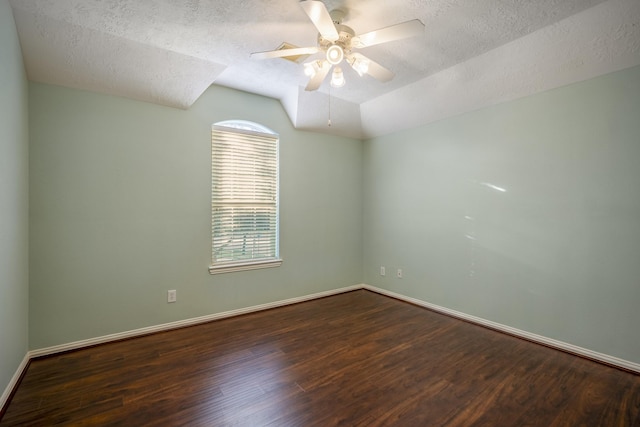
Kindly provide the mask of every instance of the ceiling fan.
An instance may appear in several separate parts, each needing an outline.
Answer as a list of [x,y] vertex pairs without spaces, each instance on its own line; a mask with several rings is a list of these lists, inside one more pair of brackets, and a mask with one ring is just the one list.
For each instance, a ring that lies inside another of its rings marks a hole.
[[340,10],[334,10],[330,13],[322,1],[310,0],[300,1],[301,6],[319,32],[317,46],[311,47],[292,47],[284,43],[285,48],[269,51],[252,53],[251,57],[255,59],[286,58],[313,55],[317,53],[324,53],[324,58],[317,59],[304,63],[305,74],[310,77],[305,89],[309,91],[317,90],[333,67],[331,83],[332,87],[342,87],[345,82],[343,73],[339,64],[344,60],[361,76],[367,74],[382,82],[390,81],[394,76],[393,72],[354,50],[420,35],[424,33],[424,25],[420,20],[416,19],[358,35],[349,27],[342,24],[346,12]]

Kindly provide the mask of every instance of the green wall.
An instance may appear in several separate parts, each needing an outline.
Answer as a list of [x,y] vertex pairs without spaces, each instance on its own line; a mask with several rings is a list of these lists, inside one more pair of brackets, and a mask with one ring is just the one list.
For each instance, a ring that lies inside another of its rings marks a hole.
[[28,351],[28,139],[28,87],[12,12],[8,1],[0,0],[0,395],[4,391]]
[[[640,341],[637,330],[640,323],[640,274],[640,71],[637,67],[369,141],[364,146],[364,181],[363,270],[364,282],[444,307],[634,362],[640,363]],[[381,264],[388,269],[385,277],[378,275]],[[404,278],[395,276],[396,268],[403,268]]]
[[[212,87],[187,111],[37,83],[29,85],[30,248],[29,347],[35,349],[365,283],[536,334],[639,363],[640,344],[634,327],[640,323],[640,287],[635,268],[640,260],[640,78],[640,68],[634,68],[365,142],[294,130],[278,101],[220,87]],[[281,133],[281,267],[211,276],[207,270],[210,260],[210,125],[228,119],[253,120]],[[166,290],[177,289],[178,303],[166,304]],[[387,267],[386,277],[378,275],[381,264]],[[403,268],[404,278],[395,277],[395,269]],[[17,201],[11,209],[27,209]]]
[[[31,190],[30,348],[35,349],[334,289],[361,283],[361,173],[362,141],[295,131],[278,101],[220,87],[212,87],[187,111],[31,82],[29,99]],[[281,233],[282,267],[212,276],[208,272],[211,254],[210,213],[210,141],[211,123],[231,119],[252,120],[280,133]],[[168,305],[165,292],[176,288],[178,301]]]

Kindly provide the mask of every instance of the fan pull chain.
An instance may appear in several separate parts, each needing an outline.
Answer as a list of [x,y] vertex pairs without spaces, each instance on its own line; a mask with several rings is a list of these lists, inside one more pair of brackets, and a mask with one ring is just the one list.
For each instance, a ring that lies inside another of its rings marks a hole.
[[328,117],[328,124],[327,122],[328,127],[331,127],[331,86],[329,86],[329,100]]

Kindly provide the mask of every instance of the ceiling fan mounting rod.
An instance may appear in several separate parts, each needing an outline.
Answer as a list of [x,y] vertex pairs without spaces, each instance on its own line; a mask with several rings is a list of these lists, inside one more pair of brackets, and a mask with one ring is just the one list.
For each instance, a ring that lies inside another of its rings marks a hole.
[[329,13],[334,25],[341,25],[346,16],[346,12],[340,9],[335,9],[330,12]]

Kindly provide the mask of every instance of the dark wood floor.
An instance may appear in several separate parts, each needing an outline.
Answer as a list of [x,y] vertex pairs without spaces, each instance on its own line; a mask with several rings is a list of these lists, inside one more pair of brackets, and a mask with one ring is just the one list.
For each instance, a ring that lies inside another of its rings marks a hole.
[[32,361],[1,422],[1,426],[26,425],[277,426],[640,426],[640,376],[635,375],[451,318],[383,296],[362,290],[304,303],[104,345]]

